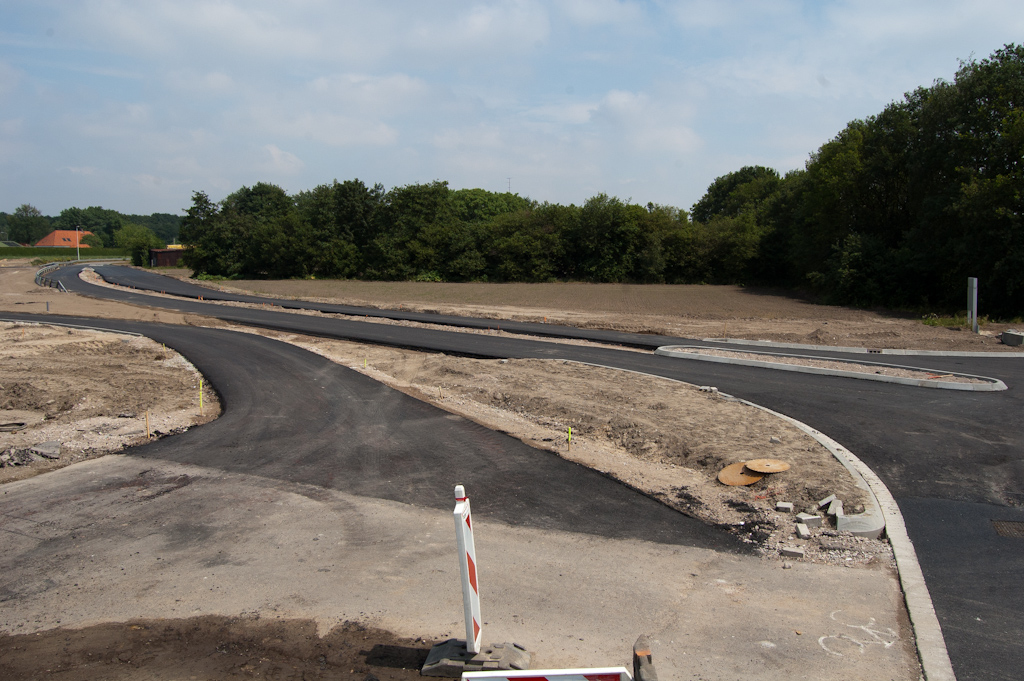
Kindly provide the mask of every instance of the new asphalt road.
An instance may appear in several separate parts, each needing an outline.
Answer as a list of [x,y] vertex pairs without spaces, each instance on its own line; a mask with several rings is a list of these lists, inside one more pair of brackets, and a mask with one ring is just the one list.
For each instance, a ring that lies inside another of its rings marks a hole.
[[[1024,626],[1019,614],[1024,611],[1024,539],[1006,535],[1006,529],[1024,528],[1024,397],[1024,357],[904,356],[885,358],[902,365],[988,376],[1002,380],[1010,389],[1000,392],[959,392],[691,361],[612,349],[550,343],[511,335],[517,333],[583,338],[638,347],[698,343],[684,339],[501,321],[501,336],[457,333],[368,322],[200,302],[222,294],[123,266],[104,266],[98,269],[109,281],[183,296],[167,298],[89,285],[77,278],[77,266],[63,268],[53,275],[72,291],[92,296],[210,316],[231,322],[329,337],[483,357],[529,357],[583,361],[707,384],[807,423],[847,446],[882,478],[899,503],[931,593],[958,679],[1016,679],[1024,663]],[[493,492],[524,522],[603,534],[636,531],[620,525],[614,501],[608,514],[581,507],[565,517],[535,504],[510,473]],[[428,505],[449,505],[449,499],[431,497],[449,485],[423,484],[411,442],[421,445],[418,431],[388,435],[367,433],[370,442],[376,436],[380,460],[371,464],[401,481],[397,488]],[[231,382],[228,357],[235,351],[226,346],[220,359],[208,355],[217,344],[195,340],[211,331],[145,325],[145,334],[173,346],[194,361],[226,395]],[[334,314],[399,318],[463,326],[493,325],[495,321],[242,297],[248,302],[317,309]],[[724,547],[724,541],[672,515],[646,529],[665,542]],[[381,398],[368,383],[363,396],[352,402],[367,409],[396,408],[415,422],[418,403],[391,405],[399,397]],[[486,459],[495,435],[482,431],[463,434],[467,450],[480,467],[499,464]],[[183,439],[192,433],[147,448],[166,458],[189,455]],[[318,450],[315,424],[294,424],[309,434],[303,456],[315,457]],[[340,473],[317,484],[372,485],[372,475],[349,481]],[[267,475],[289,475],[289,469],[267,457]],[[390,485],[357,492],[388,499]],[[224,418],[215,427],[225,438],[236,437]],[[820,351],[821,356],[864,360],[864,356]],[[546,470],[545,480],[580,478]],[[103,322],[104,326],[127,328],[128,322]],[[1008,521],[1000,535],[992,521]],[[225,468],[253,463],[223,461]],[[620,503],[640,503],[631,496]],[[644,510],[656,519],[660,511]],[[502,448],[522,446],[504,442]],[[589,527],[578,526],[584,516]]]

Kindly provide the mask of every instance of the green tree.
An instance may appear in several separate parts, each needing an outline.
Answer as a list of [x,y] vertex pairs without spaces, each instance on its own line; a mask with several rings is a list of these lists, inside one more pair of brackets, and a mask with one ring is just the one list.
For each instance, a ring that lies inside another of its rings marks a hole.
[[64,229],[73,230],[77,227],[85,231],[89,231],[96,235],[102,240],[105,247],[115,247],[114,235],[126,222],[125,217],[116,211],[95,206],[84,209],[76,208],[70,208],[63,210],[53,222],[55,229]]
[[30,204],[22,204],[7,218],[8,230],[8,239],[21,243],[32,245],[44,237],[51,231],[50,222],[38,209]]
[[81,237],[80,241],[83,245],[87,245],[93,248],[102,248],[103,244],[102,239],[96,235],[91,233]]
[[127,250],[131,255],[133,265],[140,266],[148,265],[149,248],[162,248],[166,245],[147,227],[131,223],[127,223],[114,234],[114,242],[117,247]]

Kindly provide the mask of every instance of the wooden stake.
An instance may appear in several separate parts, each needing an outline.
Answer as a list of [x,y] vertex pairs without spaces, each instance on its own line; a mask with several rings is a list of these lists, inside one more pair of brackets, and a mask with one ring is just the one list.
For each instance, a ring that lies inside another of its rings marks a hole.
[[151,439],[150,418],[148,409],[145,414],[146,424],[147,439]]

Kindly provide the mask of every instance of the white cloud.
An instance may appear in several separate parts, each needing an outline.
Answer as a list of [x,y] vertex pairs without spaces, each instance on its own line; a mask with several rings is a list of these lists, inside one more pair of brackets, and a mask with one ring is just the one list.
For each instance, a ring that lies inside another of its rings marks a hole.
[[644,15],[644,8],[637,2],[620,2],[616,0],[565,0],[557,6],[569,19],[575,23],[587,26],[611,24],[617,25],[630,24],[642,22]]
[[524,113],[526,119],[562,125],[572,125],[577,126],[589,122],[599,105],[595,103],[583,102],[569,102],[565,103],[551,104],[529,108]]
[[792,1],[774,0],[768,3],[761,0],[741,0],[737,1],[713,0],[685,0],[680,2],[669,2],[663,3],[666,9],[682,27],[689,29],[708,29],[733,28],[754,23],[763,23],[766,18],[786,15],[799,16],[800,4]]
[[307,112],[293,113],[289,111],[264,109],[252,111],[252,118],[256,129],[267,134],[317,142],[338,147],[388,146],[396,143],[399,135],[398,130],[378,120],[359,118],[325,112]]
[[473,59],[481,59],[495,53],[506,55],[526,51],[548,39],[550,31],[548,13],[542,4],[525,0],[491,4],[476,4],[452,16],[445,13],[429,11],[429,19],[422,18],[413,19],[413,27],[407,34],[406,39],[415,52],[469,56]]
[[270,169],[277,173],[292,175],[296,174],[304,167],[304,163],[296,156],[289,152],[284,151],[272,144],[268,144],[263,148],[269,153],[271,158]]
[[395,113],[414,105],[428,94],[429,89],[425,81],[402,74],[393,74],[385,76],[378,76],[359,74],[343,74],[316,78],[310,85],[311,91],[324,100],[342,105],[347,110],[384,113]]
[[692,152],[700,146],[701,141],[696,132],[682,122],[687,118],[685,107],[672,105],[668,100],[656,100],[647,94],[615,90],[607,93],[595,113],[595,119],[612,128],[611,133],[604,136],[608,141],[619,137],[637,151],[652,151],[681,154]]

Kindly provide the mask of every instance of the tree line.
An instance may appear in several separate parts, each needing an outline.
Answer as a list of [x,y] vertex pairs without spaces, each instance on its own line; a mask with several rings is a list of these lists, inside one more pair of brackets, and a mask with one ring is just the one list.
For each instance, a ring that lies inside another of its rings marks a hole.
[[[22,204],[11,213],[0,212],[0,233],[6,234],[6,240],[31,246],[54,230],[75,230],[78,226],[81,230],[92,232],[93,236],[83,238],[82,242],[94,247],[112,248],[123,247],[118,242],[117,233],[130,225],[129,232],[137,236],[142,233],[149,241],[162,246],[177,239],[182,217],[166,213],[156,213],[149,215],[124,214],[116,211],[99,207],[80,208],[74,207],[65,209],[56,217],[45,216],[35,207],[30,204]],[[144,228],[145,233],[137,228]]]
[[442,181],[386,189],[356,179],[323,185],[291,196],[275,185],[263,183],[241,188],[217,204],[197,191],[180,228],[188,264],[199,274],[229,277],[337,277],[393,280],[535,282],[570,280],[599,282],[760,284],[811,290],[828,302],[893,308],[962,310],[967,276],[981,277],[983,308],[993,315],[1019,316],[1024,309],[1024,174],[1024,48],[1009,44],[982,61],[963,61],[952,82],[940,81],[907,94],[875,116],[853,121],[811,155],[804,168],[782,175],[770,168],[751,165],[717,178],[690,211],[654,204],[643,206],[600,194],[578,206],[536,202],[514,194],[472,189],[452,190]]

